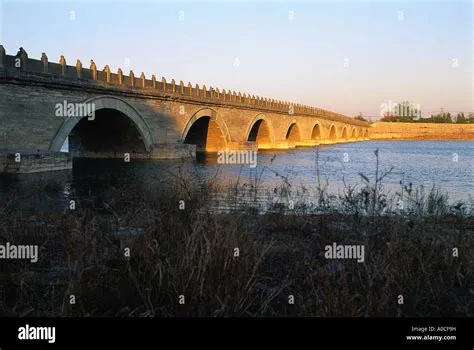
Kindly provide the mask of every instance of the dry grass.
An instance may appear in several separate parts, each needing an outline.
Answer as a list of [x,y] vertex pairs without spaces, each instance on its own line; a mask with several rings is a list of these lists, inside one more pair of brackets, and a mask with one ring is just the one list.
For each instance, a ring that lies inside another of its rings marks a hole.
[[[401,195],[408,208],[402,212],[394,211],[380,184],[384,175],[376,173],[375,185],[367,179],[359,190],[349,188],[339,200],[343,205],[338,212],[299,214],[298,209],[273,211],[261,216],[245,209],[219,214],[210,209],[209,200],[203,193],[213,193],[212,183],[203,191],[181,177],[154,201],[148,200],[150,194],[122,189],[111,190],[102,200],[102,211],[94,211],[79,204],[75,211],[26,217],[6,203],[0,210],[0,243],[37,244],[41,247],[39,261],[35,264],[19,260],[2,261],[0,265],[0,314],[6,316],[217,316],[474,316],[474,220],[471,212],[459,212],[447,205],[443,197],[434,189],[427,193],[410,189]],[[341,244],[361,244],[365,246],[365,263],[358,263],[354,260],[327,260],[324,256],[324,247],[334,242]],[[117,234],[118,227],[142,228],[144,235],[129,238]],[[320,205],[327,206],[330,200],[321,188]],[[185,210],[180,210],[179,201],[185,198]],[[124,256],[124,248],[130,248],[130,258]],[[453,257],[453,248],[459,248],[459,257]],[[184,296],[184,305],[179,303],[179,295]],[[397,303],[400,295],[405,299],[403,304]],[[75,296],[75,303],[71,304],[71,295]],[[289,303],[293,295],[295,304]]]

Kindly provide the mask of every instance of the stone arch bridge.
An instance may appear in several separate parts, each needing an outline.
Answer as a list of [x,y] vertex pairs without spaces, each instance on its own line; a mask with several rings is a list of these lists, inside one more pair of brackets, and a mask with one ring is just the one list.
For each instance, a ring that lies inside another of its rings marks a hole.
[[318,108],[250,95],[228,90],[177,82],[173,79],[169,82],[164,78],[158,81],[154,75],[149,80],[142,74],[136,78],[132,70],[125,76],[120,68],[117,73],[112,73],[107,65],[100,71],[92,60],[86,69],[78,59],[74,65],[68,65],[62,55],[57,63],[49,62],[45,54],[38,60],[29,58],[25,50],[21,48],[16,55],[7,55],[4,48],[0,45],[0,150],[31,152],[59,152],[67,136],[72,155],[88,157],[123,157],[123,153],[129,153],[131,157],[148,158],[176,158],[194,156],[196,151],[215,152],[221,150],[272,149],[368,140],[368,124],[339,114]]

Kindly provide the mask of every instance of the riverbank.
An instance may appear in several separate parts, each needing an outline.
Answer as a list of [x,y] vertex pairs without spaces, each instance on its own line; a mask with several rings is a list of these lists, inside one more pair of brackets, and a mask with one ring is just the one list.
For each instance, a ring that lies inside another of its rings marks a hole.
[[[281,200],[271,211],[261,215],[249,207],[218,214],[211,209],[215,183],[210,181],[203,185],[179,176],[155,197],[144,191],[123,187],[110,189],[93,210],[79,200],[62,213],[39,213],[34,216],[24,215],[13,202],[6,201],[0,209],[0,244],[38,245],[38,261],[15,259],[2,261],[0,268],[1,314],[7,316],[216,316],[345,316],[354,317],[377,316],[474,316],[474,222],[472,205],[450,207],[435,189],[424,193],[408,187],[401,204],[382,193],[381,174],[376,186],[367,184],[358,189],[347,187],[336,208],[334,199],[321,190],[317,199],[319,212]],[[329,256],[327,249],[335,244],[363,248],[363,256]],[[236,184],[227,190],[237,196],[243,189]]]
[[372,123],[369,129],[369,138],[372,140],[474,140],[474,124],[424,123],[383,122],[382,122]]
[[67,170],[71,170],[73,165],[72,155],[63,152],[43,151],[33,151],[29,150],[25,151],[10,151],[0,150],[0,175],[5,174],[25,174],[41,172]]

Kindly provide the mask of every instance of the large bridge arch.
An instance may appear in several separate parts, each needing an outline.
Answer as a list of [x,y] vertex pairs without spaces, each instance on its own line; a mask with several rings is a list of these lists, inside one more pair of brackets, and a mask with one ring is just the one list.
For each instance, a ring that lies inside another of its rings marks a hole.
[[300,128],[296,119],[295,117],[293,120],[291,120],[286,129],[285,139],[288,141],[300,142],[302,139],[301,135],[302,135]]
[[320,121],[316,121],[312,126],[311,128],[311,132],[310,136],[311,140],[316,140],[318,141],[322,139],[323,138],[322,131],[322,124]]
[[345,140],[344,141],[349,139],[348,130],[347,132],[347,127],[345,126],[343,126],[341,132],[341,140]]
[[[154,143],[154,139],[150,129],[146,121],[135,108],[126,102],[119,98],[111,96],[97,96],[86,100],[80,103],[86,106],[93,106],[94,112],[97,112],[104,109],[108,109],[117,111],[132,120],[138,131],[143,141],[146,150],[149,151],[152,149]],[[63,122],[50,143],[49,150],[60,152],[66,139],[77,124],[83,119],[89,117],[85,114],[81,116],[70,116]],[[84,111],[88,110],[84,107]]]
[[329,133],[328,138],[329,140],[335,142],[337,139],[337,133],[336,128],[334,124],[331,124],[329,129]]
[[[182,143],[194,143],[191,137],[202,138],[194,141],[203,142],[205,144],[197,144],[198,151],[203,151],[203,150],[212,152],[217,151],[222,148],[227,148],[230,141],[230,133],[224,120],[219,117],[217,112],[210,108],[203,108],[194,113],[194,114],[187,122],[181,134],[180,141]],[[212,141],[212,144],[207,143]]]
[[[263,113],[258,114],[250,121],[244,134],[244,141],[253,141],[257,142],[257,147],[263,146],[263,148],[267,148],[275,143],[274,129],[270,118],[269,118]],[[259,136],[263,136],[262,141],[265,145],[259,145]],[[268,137],[268,140],[265,139]]]

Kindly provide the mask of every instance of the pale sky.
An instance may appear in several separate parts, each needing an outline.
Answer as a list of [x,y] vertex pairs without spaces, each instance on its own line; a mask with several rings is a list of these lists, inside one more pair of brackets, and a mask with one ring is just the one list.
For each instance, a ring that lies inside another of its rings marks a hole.
[[100,70],[108,63],[114,73],[120,66],[127,75],[131,68],[138,77],[143,70],[148,79],[154,73],[159,80],[163,77],[221,89],[227,89],[329,109],[352,117],[361,112],[365,115],[380,115],[381,104],[406,100],[418,105],[426,113],[440,110],[474,112],[473,95],[473,8],[471,0],[431,1],[292,1],[152,1],[22,1],[0,0],[0,42],[9,54],[15,54],[21,45],[31,57],[39,59],[44,51],[51,62],[57,62],[62,54],[72,66],[78,58],[86,65],[93,58]]

